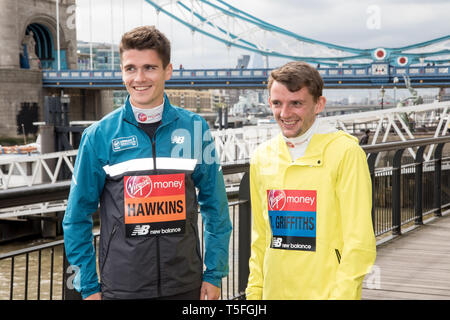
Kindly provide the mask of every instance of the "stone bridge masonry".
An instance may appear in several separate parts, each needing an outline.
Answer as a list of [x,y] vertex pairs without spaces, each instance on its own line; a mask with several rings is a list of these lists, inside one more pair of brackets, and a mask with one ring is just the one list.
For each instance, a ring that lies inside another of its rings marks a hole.
[[[63,90],[56,88],[46,89],[42,88],[42,69],[57,69],[57,53],[56,0],[0,0],[0,138],[10,137],[17,138],[21,136],[16,132],[19,125],[16,118],[24,104],[38,105],[38,118],[32,121],[44,121],[44,97],[50,95],[61,95]],[[73,89],[67,89],[63,92],[71,97],[69,120],[98,120],[105,114],[112,110],[112,91]],[[77,69],[77,45],[75,19],[76,0],[59,0],[60,52],[61,69]]]

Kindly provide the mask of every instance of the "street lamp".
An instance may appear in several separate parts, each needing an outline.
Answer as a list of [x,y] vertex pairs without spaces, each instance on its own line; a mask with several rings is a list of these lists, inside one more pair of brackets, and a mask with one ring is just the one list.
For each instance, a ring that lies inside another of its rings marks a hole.
[[383,86],[381,88],[381,108],[383,111],[384,102],[384,98],[385,90]]

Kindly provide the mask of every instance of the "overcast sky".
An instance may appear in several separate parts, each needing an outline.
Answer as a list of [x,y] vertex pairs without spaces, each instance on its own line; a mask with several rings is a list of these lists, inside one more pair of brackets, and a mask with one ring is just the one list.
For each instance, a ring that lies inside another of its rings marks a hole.
[[[313,0],[225,0],[230,4],[260,19],[308,38],[340,45],[365,49],[380,47],[399,47],[429,40],[450,34],[450,20],[448,16],[450,9],[450,0]],[[77,0],[76,26],[78,39],[86,41],[103,42],[118,44],[123,33],[141,24],[156,25],[168,36],[172,44],[172,61],[176,69],[181,63],[186,68],[215,68],[235,67],[237,59],[240,55],[249,53],[239,49],[226,50],[225,45],[197,33],[193,36],[188,28],[162,14],[157,18],[154,8],[143,0]],[[268,66],[275,67],[282,62],[270,57]],[[111,21],[111,1],[113,5],[113,25]],[[90,16],[92,20],[92,28],[90,28]],[[90,12],[90,2],[92,7]]]
[[[359,48],[398,47],[429,40],[450,34],[450,20],[448,16],[450,9],[450,0],[373,0],[369,1],[359,0],[316,0],[312,1],[292,0],[227,0],[228,3],[267,22],[306,37],[335,44]],[[186,68],[217,67],[234,67],[238,56],[247,53],[238,49],[227,50],[224,44],[215,41],[197,33],[193,36],[188,28],[160,13],[158,22],[153,7],[141,0],[112,0],[114,24],[111,24],[111,0],[81,0],[77,0],[77,31],[78,39],[88,41],[91,37],[89,25],[89,3],[92,1],[92,40],[96,42],[111,42],[118,43],[123,32],[143,23],[157,25],[170,39],[173,47],[172,60],[175,65],[183,64]],[[269,59],[270,67],[274,63]]]

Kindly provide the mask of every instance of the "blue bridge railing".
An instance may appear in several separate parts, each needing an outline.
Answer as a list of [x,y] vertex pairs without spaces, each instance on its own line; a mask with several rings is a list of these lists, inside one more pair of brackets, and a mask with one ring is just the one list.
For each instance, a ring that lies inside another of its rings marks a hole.
[[[403,76],[409,76],[413,87],[436,86],[450,86],[450,65],[428,66],[411,66],[405,67],[391,66],[387,64],[373,64],[365,67],[318,68],[327,88],[357,88],[402,85],[404,81]],[[272,69],[175,69],[171,78],[166,84],[167,89],[186,88],[265,88],[267,84],[267,79]],[[122,75],[120,70],[44,70],[43,75],[43,87],[112,88],[123,88]]]

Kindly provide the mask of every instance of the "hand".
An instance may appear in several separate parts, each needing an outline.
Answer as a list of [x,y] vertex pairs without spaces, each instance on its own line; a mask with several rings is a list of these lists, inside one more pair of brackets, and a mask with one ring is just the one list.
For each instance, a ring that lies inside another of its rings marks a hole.
[[102,300],[101,294],[102,293],[98,292],[96,293],[95,293],[85,298],[84,300]]
[[218,300],[220,296],[220,288],[213,285],[208,282],[205,282],[205,280],[202,284],[200,296],[200,300]]

